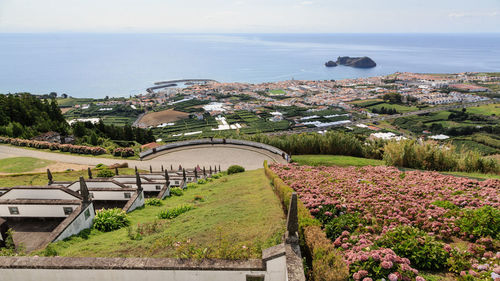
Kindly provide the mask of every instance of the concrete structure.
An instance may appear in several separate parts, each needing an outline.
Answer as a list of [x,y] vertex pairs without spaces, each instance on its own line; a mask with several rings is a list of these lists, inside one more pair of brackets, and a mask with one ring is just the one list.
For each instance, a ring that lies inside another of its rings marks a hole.
[[23,245],[28,252],[45,247],[50,242],[61,240],[78,233],[83,230],[91,227],[94,216],[95,216],[93,204],[88,200],[88,191],[83,195],[62,186],[54,185],[49,186],[20,186],[10,188],[0,196],[0,218],[14,230],[13,240],[16,245]]

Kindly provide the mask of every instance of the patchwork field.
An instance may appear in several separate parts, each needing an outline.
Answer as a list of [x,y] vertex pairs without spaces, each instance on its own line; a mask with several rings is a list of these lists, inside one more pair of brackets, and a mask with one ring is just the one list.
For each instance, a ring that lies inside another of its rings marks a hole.
[[[275,195],[262,169],[222,177],[207,183],[190,185],[180,196],[173,196],[161,201],[164,206],[147,206],[129,213],[130,227],[108,232],[93,230],[50,245],[50,252],[61,256],[126,257],[168,257],[191,258],[214,258],[235,259],[260,258],[262,249],[281,243],[281,238],[285,228],[285,219],[279,200]],[[158,214],[164,210],[181,206],[191,206],[192,209],[172,219],[159,219]],[[45,254],[49,251],[43,251],[35,254]]]
[[500,180],[477,181],[465,178],[459,178],[434,172],[411,171],[403,172],[393,167],[318,167],[274,164],[270,168],[292,188],[298,193],[300,199],[313,216],[321,222],[327,236],[342,255],[349,268],[349,280],[495,280],[500,277]]
[[145,114],[138,123],[144,124],[146,126],[155,126],[159,125],[163,123],[167,123],[174,122],[179,120],[188,118],[190,114],[183,112],[170,109],[169,110],[165,110],[157,112],[153,112]]

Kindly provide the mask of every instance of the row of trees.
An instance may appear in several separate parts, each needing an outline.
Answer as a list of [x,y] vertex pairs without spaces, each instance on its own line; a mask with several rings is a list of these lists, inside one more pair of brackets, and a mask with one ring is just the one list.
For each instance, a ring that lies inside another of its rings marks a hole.
[[59,108],[56,99],[42,99],[27,93],[13,94],[6,95],[0,94],[0,135],[5,135],[11,137],[30,138],[42,133],[50,131],[56,131],[62,134],[67,134],[69,129],[68,125]]
[[109,139],[120,144],[128,142],[136,142],[143,144],[156,141],[152,131],[151,130],[133,127],[129,125],[126,125],[122,127],[111,125],[105,125],[101,119],[98,123],[94,124],[90,122],[77,122],[73,123],[72,128],[73,134],[78,138],[85,138],[85,142],[95,146],[99,144],[99,138]]

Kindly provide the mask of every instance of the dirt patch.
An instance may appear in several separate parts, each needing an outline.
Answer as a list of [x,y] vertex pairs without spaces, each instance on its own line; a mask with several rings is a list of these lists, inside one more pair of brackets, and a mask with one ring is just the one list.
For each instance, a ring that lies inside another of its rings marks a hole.
[[63,114],[64,114],[74,108],[70,107],[63,107],[65,108],[60,108],[60,109],[62,113]]
[[83,170],[89,168],[87,167],[92,167],[92,166],[76,164],[60,162],[56,162],[56,163],[49,165],[45,167],[36,169],[31,172],[44,172],[48,169],[50,169],[52,173],[53,172],[60,172],[65,171],[69,169],[77,171],[78,170]]
[[157,112],[148,113],[143,116],[138,122],[139,127],[140,126],[145,126],[147,127],[152,126],[156,126],[165,123],[174,122],[178,120],[185,119],[189,117],[189,114],[187,113],[169,109],[170,110],[165,110]]

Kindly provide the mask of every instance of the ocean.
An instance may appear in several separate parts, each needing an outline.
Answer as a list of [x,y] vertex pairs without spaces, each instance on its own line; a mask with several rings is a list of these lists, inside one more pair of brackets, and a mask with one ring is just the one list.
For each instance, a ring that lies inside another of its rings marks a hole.
[[[0,93],[27,92],[41,94],[53,92],[78,97],[128,96],[142,93],[155,82],[183,78],[203,78],[226,82],[247,82],[254,83],[292,79],[323,80],[365,77],[384,75],[396,72],[453,73],[470,71],[489,72],[500,72],[500,33],[494,34],[90,34],[86,33],[16,34],[0,34]],[[370,69],[359,69],[342,66],[327,69],[323,64],[329,60],[335,60],[339,56],[369,56],[377,63],[377,67]]]

